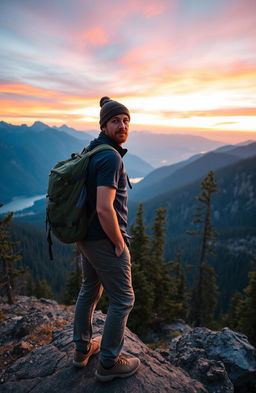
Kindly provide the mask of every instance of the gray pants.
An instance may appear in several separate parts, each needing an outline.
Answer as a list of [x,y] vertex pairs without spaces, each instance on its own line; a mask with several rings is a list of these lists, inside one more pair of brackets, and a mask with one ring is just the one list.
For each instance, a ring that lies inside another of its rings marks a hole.
[[131,278],[131,263],[129,250],[126,245],[123,252],[120,257],[116,256],[113,244],[107,239],[102,240],[79,242],[77,245],[83,255],[82,264],[83,281],[76,305],[73,337],[77,350],[84,352],[88,349],[88,344],[92,336],[92,319],[94,310],[101,295],[104,288],[109,299],[109,306],[105,323],[101,344],[100,360],[105,367],[111,367],[117,360],[122,348],[124,339],[124,332],[128,316],[134,304],[134,295]]

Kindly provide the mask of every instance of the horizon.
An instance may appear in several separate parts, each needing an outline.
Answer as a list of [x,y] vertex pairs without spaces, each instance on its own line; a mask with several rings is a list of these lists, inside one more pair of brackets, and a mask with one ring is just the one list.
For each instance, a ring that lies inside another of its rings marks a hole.
[[[241,143],[249,141],[256,142],[256,132],[244,132],[234,131],[236,132],[228,131],[220,131],[198,130],[188,129],[186,130],[177,128],[172,130],[162,130],[147,129],[149,130],[143,129],[130,129],[129,134],[135,133],[139,133],[163,135],[177,135],[198,136],[212,140],[216,142],[220,142],[224,144],[234,144]],[[73,129],[78,132],[90,133],[94,134],[98,134],[100,131],[100,129],[92,129],[90,128],[81,130],[63,123],[62,125],[58,126],[55,124],[49,124],[43,121],[37,120],[33,120],[28,124],[23,122],[21,123],[9,123],[1,119],[0,121],[14,126],[20,126],[25,125],[28,127],[32,127],[35,123],[39,122],[44,124],[49,127],[54,128],[60,128],[64,126]]]
[[41,3],[29,0],[17,1],[2,0],[0,20],[1,31],[0,88],[1,118],[6,122],[17,125],[24,123],[31,125],[35,119],[56,126],[65,124],[78,130],[98,129],[99,105],[100,97],[107,95],[127,106],[131,112],[131,130],[163,133],[186,133],[230,143],[256,138],[256,26],[255,22],[256,2],[249,0],[215,0],[200,0],[189,3],[184,0],[130,0],[121,4],[115,0],[92,4],[88,1],[55,0],[54,6],[50,0]]

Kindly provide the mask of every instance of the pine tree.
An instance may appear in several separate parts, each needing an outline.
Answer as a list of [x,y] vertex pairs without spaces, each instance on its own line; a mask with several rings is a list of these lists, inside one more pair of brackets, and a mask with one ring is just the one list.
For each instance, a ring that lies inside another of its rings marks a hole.
[[187,302],[186,298],[185,279],[184,270],[182,266],[182,252],[179,250],[176,255],[175,260],[168,263],[169,271],[172,279],[171,302],[170,312],[170,316],[172,320],[177,319],[185,319],[187,312]]
[[[9,304],[14,304],[13,293],[14,279],[19,275],[24,273],[24,271],[19,269],[15,268],[15,263],[21,259],[21,255],[15,251],[15,247],[17,246],[17,242],[10,241],[8,228],[11,222],[14,213],[9,213],[7,216],[0,218],[0,259],[2,272],[1,276],[0,285],[1,291],[7,298]],[[0,202],[0,207],[4,206]]]
[[27,274],[27,278],[26,295],[29,296],[35,296],[35,284],[32,278],[32,276],[30,272]]
[[158,317],[159,318],[165,320],[170,320],[171,301],[172,285],[172,280],[169,273],[168,266],[164,260],[165,230],[166,232],[166,209],[160,208],[156,210],[152,231],[151,243],[150,260],[148,271],[148,279],[152,282],[153,286],[154,296],[154,310]]
[[40,280],[35,283],[35,295],[37,298],[41,298],[52,299],[54,296],[51,288],[46,281],[47,280]]
[[136,222],[131,228],[132,239],[130,248],[132,261],[132,274],[133,286],[136,300],[135,305],[130,315],[128,322],[129,327],[139,334],[143,334],[149,327],[153,320],[153,307],[154,295],[152,283],[148,278],[149,254],[149,238],[146,233],[146,229],[143,218],[143,205],[140,204],[137,211]]
[[146,233],[146,228],[144,223],[143,212],[143,204],[139,204],[137,212],[135,224],[131,226],[131,232],[132,236],[130,249],[133,261],[137,261],[135,262],[138,263],[146,270],[148,266],[149,250],[149,237]]
[[75,270],[69,273],[69,276],[67,280],[66,287],[64,294],[64,303],[68,305],[75,304],[77,299],[78,294],[80,290],[82,280],[81,263],[81,256],[80,251],[76,248],[75,247],[74,251],[75,255],[72,261],[73,266],[74,264]]
[[252,261],[253,270],[249,274],[249,282],[248,286],[244,289],[244,298],[240,301],[240,305],[239,309],[240,313],[240,316],[238,324],[238,329],[248,336],[249,341],[256,347],[256,306],[255,308],[256,300],[256,260]]
[[187,232],[191,235],[199,235],[201,238],[201,245],[198,270],[197,282],[192,292],[189,318],[193,326],[210,325],[213,319],[214,309],[216,305],[217,292],[216,279],[214,271],[206,262],[206,258],[208,253],[215,255],[215,250],[214,245],[216,241],[217,232],[213,227],[211,221],[212,199],[212,194],[218,191],[213,171],[209,171],[207,176],[203,180],[201,184],[201,194],[195,199],[201,204],[196,209],[196,214],[194,214],[194,219],[193,224],[201,224],[202,229],[196,232]]
[[216,274],[212,266],[206,263],[202,266],[202,289],[201,307],[200,324],[201,326],[205,326],[209,328],[214,328],[214,311],[217,305],[218,289],[216,283]]
[[241,306],[242,296],[241,292],[236,291],[231,300],[229,310],[227,314],[223,315],[221,319],[220,320],[221,327],[225,326],[229,326],[230,328],[234,330],[238,330],[238,326],[240,318],[241,312]]

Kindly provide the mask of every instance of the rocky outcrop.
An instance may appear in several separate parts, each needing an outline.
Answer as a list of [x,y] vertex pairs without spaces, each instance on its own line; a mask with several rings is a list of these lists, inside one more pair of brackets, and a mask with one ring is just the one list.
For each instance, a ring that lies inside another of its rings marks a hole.
[[[127,356],[138,356],[141,360],[142,365],[138,373],[130,378],[117,380],[103,384],[96,381],[94,375],[98,360],[98,356],[93,357],[85,369],[77,369],[73,367],[72,362],[74,347],[72,340],[72,328],[74,307],[60,305],[51,300],[25,297],[18,297],[15,305],[0,304],[0,311],[1,324],[0,329],[0,365],[1,369],[0,380],[0,393],[61,393],[65,392],[74,393],[199,393],[256,393],[256,349],[250,345],[246,337],[227,328],[217,332],[204,328],[198,328],[192,329],[181,321],[177,321],[173,324],[164,326],[170,338],[182,334],[171,341],[169,352],[163,349],[152,350],[128,329],[126,329],[124,351]],[[99,311],[95,311],[93,324],[95,336],[101,334],[106,316]]]
[[[129,356],[140,356],[142,365],[138,373],[131,378],[109,382],[105,384],[100,383],[95,380],[94,374],[97,363],[97,356],[91,359],[86,369],[75,369],[72,365],[73,352],[72,333],[73,308],[61,306],[55,302],[44,299],[38,300],[34,298],[20,297],[14,306],[1,305],[1,313],[3,321],[0,328],[1,356],[1,363],[2,369],[0,389],[2,393],[26,393],[30,392],[37,393],[61,393],[65,392],[74,393],[163,393],[208,393],[200,382],[194,380],[180,368],[174,366],[160,354],[148,348],[137,336],[126,329],[124,351]],[[100,311],[96,311],[94,318],[94,335],[101,335],[105,317]]]
[[256,392],[256,349],[248,342],[247,337],[228,328],[225,328],[217,332],[204,328],[195,328],[190,332],[178,337],[171,342],[169,356],[170,362],[188,372],[191,377],[201,381],[210,393],[244,393],[251,393]]

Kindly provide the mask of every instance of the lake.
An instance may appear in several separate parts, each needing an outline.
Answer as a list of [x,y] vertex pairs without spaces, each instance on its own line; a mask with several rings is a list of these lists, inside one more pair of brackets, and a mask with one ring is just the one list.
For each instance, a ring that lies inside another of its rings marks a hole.
[[35,201],[45,198],[46,196],[45,194],[37,195],[29,197],[21,196],[15,197],[14,196],[10,202],[4,205],[0,208],[0,214],[7,213],[11,211],[14,212],[20,211],[26,208],[31,207],[33,206]]

